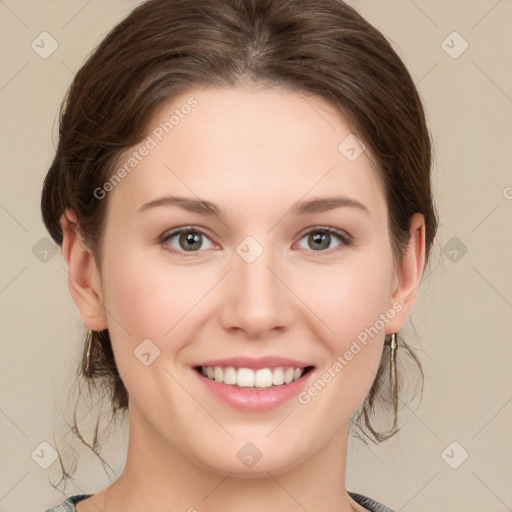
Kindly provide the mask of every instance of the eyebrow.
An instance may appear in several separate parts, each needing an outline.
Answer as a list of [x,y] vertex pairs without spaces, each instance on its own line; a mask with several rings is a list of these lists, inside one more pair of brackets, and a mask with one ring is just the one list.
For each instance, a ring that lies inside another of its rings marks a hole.
[[[299,201],[293,204],[289,212],[295,215],[303,215],[326,212],[339,207],[348,207],[356,209],[369,215],[370,211],[364,204],[354,199],[344,196],[332,196],[330,197],[317,197],[304,201]],[[216,216],[220,218],[224,218],[224,214],[218,206],[211,202],[204,200],[175,196],[166,196],[143,204],[138,210],[140,212],[157,207],[167,207],[176,206],[185,210],[203,215]]]

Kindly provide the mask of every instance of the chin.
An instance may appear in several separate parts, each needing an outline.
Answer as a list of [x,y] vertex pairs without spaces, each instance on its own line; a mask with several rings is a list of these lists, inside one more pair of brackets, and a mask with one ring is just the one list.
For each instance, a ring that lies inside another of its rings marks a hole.
[[[296,448],[291,447],[289,452],[278,452],[274,448],[269,455],[265,455],[265,450],[260,451],[253,447],[245,443],[241,449],[233,450],[231,455],[227,455],[227,451],[221,454],[211,454],[211,459],[207,461],[204,457],[196,459],[197,463],[206,470],[226,476],[234,477],[244,479],[251,479],[268,478],[269,474],[278,475],[286,472],[292,469],[302,461],[306,454],[299,458]],[[251,461],[251,454],[253,458]]]

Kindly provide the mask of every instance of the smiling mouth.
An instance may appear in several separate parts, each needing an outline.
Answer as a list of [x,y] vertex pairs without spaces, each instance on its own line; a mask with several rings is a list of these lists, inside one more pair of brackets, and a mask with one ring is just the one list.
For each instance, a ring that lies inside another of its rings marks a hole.
[[302,368],[287,366],[262,368],[256,370],[243,367],[236,368],[231,366],[226,367],[197,366],[193,368],[203,376],[208,379],[236,388],[250,390],[259,390],[283,386],[291,383],[301,378],[312,370],[315,366],[309,366]]

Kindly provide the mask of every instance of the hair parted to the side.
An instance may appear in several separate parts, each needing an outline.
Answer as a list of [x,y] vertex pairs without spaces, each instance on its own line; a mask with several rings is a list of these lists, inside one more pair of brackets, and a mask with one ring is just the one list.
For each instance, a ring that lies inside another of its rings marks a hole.
[[[93,192],[114,174],[121,154],[142,140],[147,133],[149,119],[165,101],[194,87],[234,87],[240,84],[287,87],[296,92],[322,97],[340,112],[374,158],[387,201],[389,233],[396,262],[401,260],[409,240],[410,218],[417,212],[424,214],[426,229],[426,258],[428,262],[438,223],[431,187],[431,141],[421,100],[409,72],[386,38],[351,7],[339,0],[149,0],[137,7],[109,33],[76,74],[61,109],[58,148],[44,183],[41,202],[44,223],[55,242],[61,246],[63,237],[59,219],[66,208],[71,208],[77,216],[81,236],[92,252],[101,272],[102,244],[108,198],[100,201]],[[379,443],[398,431],[397,408],[401,379],[394,391],[389,384],[389,346],[386,342],[377,375],[368,395],[355,416],[355,424],[367,438]],[[115,364],[108,331],[92,332],[90,367],[88,375],[79,369],[79,385],[87,384],[89,389],[102,389],[110,404],[113,415],[128,408],[128,395]],[[388,430],[379,432],[372,426],[371,415],[377,407],[392,411],[394,421]],[[423,376],[419,359],[403,339],[399,337],[398,354],[407,353],[418,368],[421,383]],[[98,444],[84,440],[75,420],[73,432],[99,456]],[[61,462],[65,482],[69,475]],[[93,441],[97,441],[98,426],[97,422]]]

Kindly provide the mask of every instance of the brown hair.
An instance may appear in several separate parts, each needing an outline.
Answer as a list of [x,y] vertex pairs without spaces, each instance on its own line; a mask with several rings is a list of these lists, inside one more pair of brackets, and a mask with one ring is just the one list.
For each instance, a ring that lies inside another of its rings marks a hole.
[[[63,238],[59,217],[69,207],[76,213],[81,234],[101,269],[102,245],[107,200],[99,200],[93,192],[113,175],[119,156],[146,136],[150,118],[163,102],[196,86],[232,87],[242,83],[282,86],[324,98],[342,114],[373,155],[384,187],[389,214],[388,225],[394,256],[400,261],[408,242],[411,216],[417,212],[424,214],[426,226],[426,256],[428,260],[437,228],[437,217],[431,191],[431,142],[421,101],[410,74],[385,37],[354,10],[340,0],[149,0],[139,6],[110,32],[77,73],[61,109],[58,148],[44,183],[41,206],[44,222],[53,239],[61,246]],[[370,391],[357,414],[356,424],[364,434],[376,443],[386,439],[398,430],[397,419],[398,389],[389,389],[389,345],[385,344],[380,366]],[[113,414],[128,407],[128,396],[114,361],[108,330],[92,333],[90,374],[78,373],[87,383],[108,392]],[[377,405],[394,413],[392,427],[385,432],[377,432],[369,419]],[[416,362],[423,383],[422,367],[412,349],[400,338],[399,345]],[[81,437],[75,419],[74,432],[97,453],[97,443],[90,444]]]

